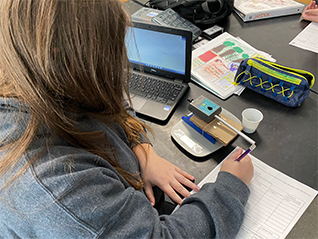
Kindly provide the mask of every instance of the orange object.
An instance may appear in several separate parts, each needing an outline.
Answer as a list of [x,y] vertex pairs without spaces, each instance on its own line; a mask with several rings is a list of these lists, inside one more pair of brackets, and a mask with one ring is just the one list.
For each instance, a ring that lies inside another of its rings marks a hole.
[[308,4],[312,1],[310,0],[297,0],[297,1],[303,3]]

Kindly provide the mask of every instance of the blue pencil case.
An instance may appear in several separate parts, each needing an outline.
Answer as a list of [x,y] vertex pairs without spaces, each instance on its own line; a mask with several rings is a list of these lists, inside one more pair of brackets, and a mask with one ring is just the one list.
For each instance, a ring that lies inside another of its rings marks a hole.
[[315,82],[315,78],[313,74],[307,71],[291,68],[277,64],[261,58],[248,58],[241,62],[235,76],[235,83],[241,85],[287,106],[292,107],[298,107],[307,97],[311,88]]

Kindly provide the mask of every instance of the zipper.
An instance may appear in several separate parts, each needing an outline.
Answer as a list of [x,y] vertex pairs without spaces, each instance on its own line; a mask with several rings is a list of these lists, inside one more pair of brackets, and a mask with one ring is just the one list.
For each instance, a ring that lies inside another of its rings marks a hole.
[[[299,85],[301,83],[302,79],[307,81],[307,80],[304,76],[290,72],[287,72],[292,75],[288,75],[281,72],[278,72],[263,65],[255,61],[256,60],[249,59],[247,62],[248,65],[252,66],[261,71],[275,78],[277,78],[281,80],[289,82],[293,84]],[[274,64],[269,63],[270,67],[271,66],[280,71],[283,69],[273,66]],[[267,62],[263,62],[262,60],[258,59],[256,59],[266,64],[268,64]]]
[[[279,64],[274,63],[270,63],[270,65],[274,66],[278,66],[278,69],[289,69],[291,74],[292,73],[293,73],[300,77],[304,77],[304,78],[309,84],[309,88],[310,88],[314,85],[315,79],[314,75],[311,73],[307,71],[303,70],[290,68],[278,65]],[[312,78],[310,79],[303,75],[305,75],[309,76]],[[261,58],[260,61],[262,61]]]

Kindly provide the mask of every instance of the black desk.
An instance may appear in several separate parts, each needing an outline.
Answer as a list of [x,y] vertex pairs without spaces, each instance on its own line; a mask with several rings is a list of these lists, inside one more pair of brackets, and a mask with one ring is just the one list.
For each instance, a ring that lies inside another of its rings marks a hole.
[[[247,149],[250,145],[239,136],[227,146],[204,158],[196,158],[188,154],[171,139],[171,128],[180,120],[182,116],[188,113],[188,103],[186,99],[191,99],[203,95],[241,119],[241,113],[245,108],[252,107],[262,111],[264,118],[256,132],[248,136],[256,141],[257,147],[252,154],[269,165],[305,184],[317,190],[318,189],[317,144],[318,132],[317,123],[318,95],[312,91],[301,106],[295,109],[286,107],[247,89],[239,96],[231,96],[228,100],[223,100],[193,83],[190,83],[190,89],[168,122],[162,125],[150,120],[146,119],[147,123],[152,127],[155,133],[154,146],[158,154],[195,176],[196,182],[200,182],[223,158],[237,146]],[[227,19],[218,23],[230,34],[241,38],[256,48],[271,54],[280,64],[310,71],[318,78],[318,54],[290,46],[289,42],[303,29],[307,26],[308,22],[300,21],[300,15],[296,15],[245,23],[234,13]],[[318,205],[317,197],[287,238],[314,238],[318,232]],[[126,2],[127,9],[131,14],[142,6],[132,2]],[[313,87],[314,91],[318,92],[318,82]]]

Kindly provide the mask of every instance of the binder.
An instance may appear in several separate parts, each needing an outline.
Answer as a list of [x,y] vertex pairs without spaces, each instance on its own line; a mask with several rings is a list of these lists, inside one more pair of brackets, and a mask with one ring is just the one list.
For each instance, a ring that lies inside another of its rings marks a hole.
[[278,0],[265,1],[245,0],[234,0],[234,12],[245,22],[258,20],[277,17],[296,14],[301,14],[304,8],[304,4],[291,0],[286,0],[282,1]]

